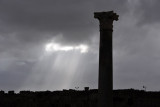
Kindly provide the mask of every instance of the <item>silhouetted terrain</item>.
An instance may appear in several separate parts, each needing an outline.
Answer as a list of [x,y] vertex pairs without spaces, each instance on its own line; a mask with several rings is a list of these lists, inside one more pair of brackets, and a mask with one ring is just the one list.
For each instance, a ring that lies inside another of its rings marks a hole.
[[[89,90],[86,87],[86,90],[72,90],[74,89],[59,91],[38,91],[34,92],[30,91],[21,91],[18,93],[14,93],[14,91],[9,91],[8,93],[4,93],[4,91],[0,91],[0,107],[97,107],[98,90],[97,89],[93,89]],[[160,92],[146,92],[143,90],[125,89],[127,90],[115,90],[113,91],[114,95],[113,97],[114,107],[160,107]]]

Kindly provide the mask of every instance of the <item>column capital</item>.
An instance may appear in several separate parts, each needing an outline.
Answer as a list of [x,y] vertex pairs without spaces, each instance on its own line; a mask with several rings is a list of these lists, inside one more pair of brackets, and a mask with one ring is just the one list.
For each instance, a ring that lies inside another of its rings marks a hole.
[[112,11],[107,11],[109,12],[95,12],[94,14],[94,18],[97,18],[99,20],[100,24],[100,30],[112,30],[113,28],[113,21],[116,20],[117,21],[119,16],[120,15],[118,15]]

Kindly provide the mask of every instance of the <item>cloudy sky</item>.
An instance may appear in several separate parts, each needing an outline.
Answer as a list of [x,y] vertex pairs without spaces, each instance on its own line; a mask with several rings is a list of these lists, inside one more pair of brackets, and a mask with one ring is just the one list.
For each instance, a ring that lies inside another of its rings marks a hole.
[[142,89],[142,86],[146,86],[148,90],[153,90],[160,91],[160,86],[159,84],[160,78],[160,17],[159,10],[160,0],[0,0],[0,90],[8,91],[9,90],[59,90],[80,87],[79,89],[84,89],[82,88],[88,86],[91,88],[98,88],[98,58],[99,54],[98,50],[99,44],[99,24],[98,20],[94,19],[93,13],[96,11],[108,11],[112,10],[120,15],[119,20],[114,22],[113,42],[114,76],[114,89],[124,89],[129,88]]

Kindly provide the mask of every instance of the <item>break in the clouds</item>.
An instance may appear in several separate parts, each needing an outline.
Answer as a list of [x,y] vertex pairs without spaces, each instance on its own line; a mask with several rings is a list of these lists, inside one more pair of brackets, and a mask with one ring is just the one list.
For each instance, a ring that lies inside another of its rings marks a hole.
[[106,11],[113,10],[120,15],[119,20],[120,21],[114,22],[113,42],[114,64],[114,89],[125,88],[134,88],[141,89],[143,85],[147,87],[148,90],[159,90],[160,88],[157,84],[160,80],[158,76],[160,75],[159,70],[160,59],[159,57],[160,51],[159,46],[160,34],[159,36],[160,22],[160,16],[158,13],[160,1],[158,0],[84,0],[79,1],[75,0],[1,0],[0,3],[0,89],[5,90],[51,90],[80,87],[81,90],[84,86],[88,86],[92,88],[97,88],[98,84],[98,63],[99,31],[99,24],[98,20],[94,19],[93,14],[96,11]]

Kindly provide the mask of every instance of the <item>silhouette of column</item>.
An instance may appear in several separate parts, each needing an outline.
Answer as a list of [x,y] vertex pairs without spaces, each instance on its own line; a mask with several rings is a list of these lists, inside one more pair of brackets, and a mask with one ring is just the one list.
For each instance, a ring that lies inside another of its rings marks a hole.
[[95,12],[94,14],[94,18],[97,18],[99,20],[100,24],[100,35],[99,58],[99,75],[98,92],[99,96],[98,101],[98,107],[113,107],[113,99],[112,95],[113,87],[113,72],[112,55],[112,39],[113,25],[113,21],[115,20],[117,21],[119,16],[115,13],[113,11],[110,11],[106,12]]

